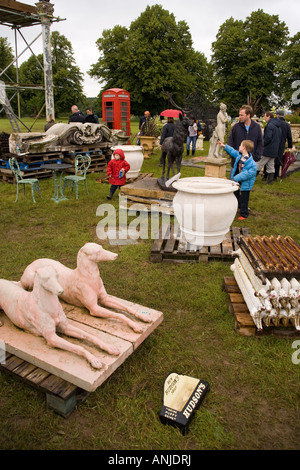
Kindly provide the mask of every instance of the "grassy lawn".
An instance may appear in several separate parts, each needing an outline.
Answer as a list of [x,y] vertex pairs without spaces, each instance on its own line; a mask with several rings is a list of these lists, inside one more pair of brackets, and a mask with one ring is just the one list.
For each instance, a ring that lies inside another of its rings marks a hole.
[[[110,294],[164,312],[164,321],[140,347],[94,392],[65,420],[47,408],[43,394],[4,373],[0,373],[0,449],[68,450],[190,450],[271,449],[276,450],[299,449],[299,389],[300,365],[292,364],[293,338],[270,337],[241,337],[234,329],[234,317],[228,313],[227,295],[222,289],[223,277],[231,275],[230,263],[218,262],[179,265],[149,262],[152,240],[143,240],[132,246],[111,246],[107,241],[101,242],[96,236],[96,227],[100,219],[96,214],[97,206],[107,202],[108,184],[97,183],[100,173],[88,175],[89,196],[81,189],[78,202],[70,192],[68,200],[56,205],[51,199],[53,192],[53,179],[40,180],[43,198],[34,205],[29,192],[15,204],[16,185],[0,183],[0,251],[1,257],[0,278],[18,280],[26,266],[35,259],[42,257],[55,258],[73,269],[76,265],[77,251],[88,241],[102,243],[105,248],[118,253],[118,259],[112,263],[102,263],[101,274],[107,290]],[[267,187],[258,178],[250,197],[251,214],[246,222],[234,221],[235,226],[247,225],[253,235],[289,235],[300,244],[300,172],[295,172],[282,182]],[[161,425],[158,417],[162,404],[162,389],[165,376],[172,371],[209,381],[211,389],[192,421],[189,434],[184,436],[175,428]],[[158,166],[159,150],[148,160],[144,161],[142,172],[152,172],[156,178],[162,174]],[[182,166],[182,177],[204,176],[204,170]],[[118,198],[114,197],[112,204],[118,208]],[[4,130],[0,121],[0,132]]]

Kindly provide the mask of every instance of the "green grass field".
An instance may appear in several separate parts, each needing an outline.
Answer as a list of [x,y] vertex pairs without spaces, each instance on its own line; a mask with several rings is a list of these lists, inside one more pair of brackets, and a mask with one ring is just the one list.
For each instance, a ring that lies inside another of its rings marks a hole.
[[[0,449],[5,450],[206,450],[278,450],[299,449],[299,391],[300,365],[292,362],[294,338],[270,336],[262,337],[244,337],[235,332],[233,316],[229,313],[227,295],[222,289],[223,277],[231,275],[230,263],[220,261],[198,264],[185,264],[151,263],[149,259],[153,240],[140,240],[136,245],[112,246],[106,241],[102,242],[97,238],[96,227],[100,219],[96,214],[97,206],[107,202],[108,184],[96,182],[101,174],[88,174],[89,196],[81,189],[77,202],[74,194],[67,194],[68,200],[56,205],[51,199],[53,192],[53,179],[40,180],[42,199],[33,204],[29,192],[15,204],[16,185],[0,183],[0,251],[1,257],[0,278],[18,280],[26,266],[35,259],[42,257],[55,258],[70,267],[75,267],[77,252],[87,241],[97,242],[119,255],[115,262],[101,264],[101,274],[108,293],[163,312],[165,320],[140,347],[94,392],[65,420],[46,407],[45,395],[4,373],[0,373]],[[288,235],[300,244],[300,172],[295,172],[282,182],[267,186],[258,178],[250,197],[251,214],[245,222],[234,221],[235,226],[247,225],[253,235]],[[159,420],[164,378],[171,371],[209,381],[211,389],[192,421],[189,434],[184,436],[175,428],[162,425]],[[159,154],[158,150],[143,164],[142,172],[152,172],[156,178],[160,176]],[[182,166],[182,177],[205,175],[203,170]],[[118,209],[118,198],[114,197],[112,204]],[[0,132],[5,130],[0,120]],[[209,146],[206,141],[204,154]]]

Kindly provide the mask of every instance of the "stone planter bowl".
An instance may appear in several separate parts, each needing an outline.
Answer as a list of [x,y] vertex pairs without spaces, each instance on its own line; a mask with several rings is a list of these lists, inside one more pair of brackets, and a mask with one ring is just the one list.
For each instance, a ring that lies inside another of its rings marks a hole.
[[194,245],[201,246],[213,246],[221,243],[229,230],[237,211],[238,205],[237,199],[233,192],[239,189],[239,184],[228,179],[208,177],[193,177],[189,178],[183,178],[171,184],[177,191],[173,201],[174,214],[176,217],[180,226],[182,239]]

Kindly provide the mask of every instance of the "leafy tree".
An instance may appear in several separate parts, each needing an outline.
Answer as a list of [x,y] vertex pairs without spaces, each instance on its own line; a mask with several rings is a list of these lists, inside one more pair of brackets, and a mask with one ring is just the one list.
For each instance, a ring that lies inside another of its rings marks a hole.
[[[13,60],[14,56],[12,48],[8,42],[8,38],[0,37],[0,73],[4,71]],[[16,69],[13,63],[5,72],[0,75],[0,80],[8,84],[16,82]],[[12,99],[12,96],[15,92],[11,90],[7,89],[6,94],[9,99],[11,99],[11,103],[14,108],[16,104],[16,98]]]
[[200,77],[204,78],[207,72],[207,62],[204,55],[194,50],[188,26],[185,21],[176,22],[174,15],[165,10],[159,5],[150,6],[130,25],[129,29],[118,25],[111,30],[104,30],[102,37],[96,42],[101,55],[98,62],[91,67],[89,74],[103,84],[105,89],[113,87],[123,88],[131,92],[131,105],[132,111],[141,114],[146,108],[150,110],[152,114],[159,112],[166,106],[165,100],[161,93],[163,89],[174,94],[175,101],[182,107],[186,96],[194,92],[197,85],[201,85]]
[[60,35],[56,30],[51,35],[52,68],[53,74],[54,93],[55,109],[59,112],[70,112],[70,107],[74,104],[80,106],[84,99],[83,90],[83,75],[80,71],[79,67],[75,65],[74,53],[71,43],[64,35]]
[[[0,37],[0,73],[5,70],[6,67],[13,61],[14,57],[13,51],[12,48],[8,42],[8,38]],[[0,79],[1,80],[5,82],[15,82],[16,80],[16,69],[13,63],[6,71],[3,75],[2,73]]]
[[[60,34],[55,30],[51,35],[52,70],[53,74],[54,94],[55,110],[56,114],[64,112],[70,112],[70,107],[74,104],[81,105],[84,99],[82,81],[83,83],[83,75],[75,64],[72,46],[65,36]],[[43,55],[41,54],[36,57],[32,56],[20,65],[20,83],[35,85],[42,85],[44,82],[44,75],[39,63],[43,65]],[[22,108],[25,113],[32,113],[36,114],[42,107],[45,99],[43,91],[30,90],[22,93]]]
[[282,89],[281,95],[282,101],[287,103],[287,105],[293,109],[299,108],[299,92],[297,95],[296,100],[292,100],[296,90],[293,88],[293,84],[299,80],[299,83],[296,83],[298,90],[300,87],[300,36],[300,32],[299,32],[291,38],[286,48],[281,57],[279,63],[280,77],[281,91]]
[[270,15],[260,10],[251,13],[244,22],[230,18],[220,27],[215,41],[212,45],[213,54],[212,56],[217,98],[227,103],[229,112],[236,112],[241,104],[248,103],[253,107],[254,112],[258,112],[262,106],[268,106],[268,99],[272,93],[278,93],[280,83],[279,76],[278,61],[287,43],[288,35],[288,29],[284,22],[280,21],[278,15]]
[[[19,80],[21,84],[34,87],[38,86],[43,87],[43,83],[44,77],[43,70],[40,65],[43,64],[43,56],[44,55],[40,54],[36,56],[30,56],[28,60],[22,63],[19,69]],[[27,89],[28,90],[24,90],[20,93],[21,101],[21,109],[24,114],[32,114],[36,115],[41,109],[44,103],[45,99],[45,93],[43,89],[39,90],[40,91]]]

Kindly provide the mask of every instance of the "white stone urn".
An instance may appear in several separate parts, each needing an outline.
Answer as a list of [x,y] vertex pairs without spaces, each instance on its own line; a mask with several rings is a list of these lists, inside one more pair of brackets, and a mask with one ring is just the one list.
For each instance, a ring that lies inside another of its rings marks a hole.
[[127,179],[131,178],[135,178],[139,175],[144,159],[143,147],[142,146],[132,145],[122,145],[115,147],[110,148],[113,152],[117,149],[122,149],[125,155],[125,159],[130,165],[130,170],[127,172],[126,177]]
[[235,217],[237,211],[238,205],[237,199],[233,192],[239,189],[239,184],[233,181],[224,178],[202,177],[181,178],[171,185],[178,191],[173,200],[173,209],[181,230],[181,238],[186,241],[194,245],[201,246],[213,246],[221,243],[224,239]]

